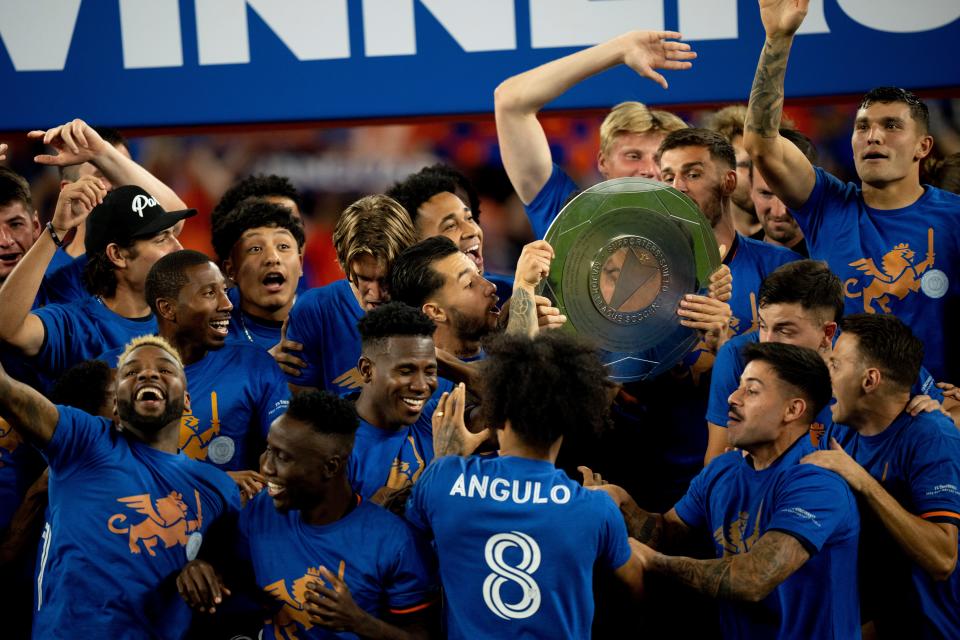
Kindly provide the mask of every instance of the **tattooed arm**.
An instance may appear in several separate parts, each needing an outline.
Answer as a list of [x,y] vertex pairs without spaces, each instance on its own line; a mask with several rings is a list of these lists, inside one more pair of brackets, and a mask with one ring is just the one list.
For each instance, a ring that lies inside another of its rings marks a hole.
[[809,559],[810,555],[797,539],[790,535],[777,531],[769,531],[759,538],[749,552],[711,560],[702,560],[661,554],[637,541],[631,541],[634,550],[640,557],[646,571],[665,575],[690,588],[711,597],[752,602],[761,601]]
[[10,377],[0,365],[0,417],[4,418],[24,438],[37,445],[46,445],[52,438],[59,419],[59,413],[56,406],[34,389]]
[[797,208],[803,205],[809,197],[815,185],[815,175],[811,163],[797,147],[779,134],[784,101],[784,81],[789,54],[795,33],[800,26],[807,12],[809,0],[759,0],[761,17],[766,33],[766,37],[751,90],[746,119],[743,143],[757,170],[761,173],[773,192],[790,208]]
[[510,301],[509,317],[506,329],[506,333],[535,337],[538,332],[538,322],[535,289],[542,279],[548,275],[554,253],[553,249],[546,241],[538,240],[524,246],[516,268],[513,294]]

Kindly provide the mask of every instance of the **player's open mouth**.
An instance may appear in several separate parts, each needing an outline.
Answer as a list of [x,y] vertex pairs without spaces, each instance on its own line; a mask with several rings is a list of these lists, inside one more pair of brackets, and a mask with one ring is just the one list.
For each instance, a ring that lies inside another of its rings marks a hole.
[[887,155],[877,152],[868,152],[862,156],[864,160],[880,160],[887,159]]
[[12,253],[0,254],[0,261],[8,266],[15,264],[23,255],[21,252]]
[[426,398],[404,397],[400,399],[409,407],[414,410],[418,411],[422,410],[425,403]]
[[483,263],[483,259],[480,252],[480,246],[478,242],[463,249],[462,250],[476,265],[482,274]]
[[285,487],[279,484],[271,482],[267,482],[267,492],[270,497],[275,497],[281,494],[285,491]]
[[153,386],[144,386],[137,391],[135,398],[138,404],[151,408],[155,408],[160,406],[164,402],[165,398],[163,391],[159,387]]
[[217,333],[223,336],[227,336],[229,329],[229,317],[226,318],[216,319],[209,322],[209,326]]
[[276,272],[270,272],[263,278],[262,283],[269,293],[276,293],[281,291],[286,281],[286,277],[282,273]]

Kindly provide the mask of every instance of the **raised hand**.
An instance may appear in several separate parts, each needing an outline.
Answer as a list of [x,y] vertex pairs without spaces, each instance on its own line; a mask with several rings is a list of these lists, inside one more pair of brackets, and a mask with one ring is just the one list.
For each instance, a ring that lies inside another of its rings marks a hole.
[[545,330],[561,328],[567,321],[567,317],[561,313],[559,308],[552,306],[552,302],[548,298],[535,294],[534,299],[537,310],[538,325],[540,330]]
[[668,84],[665,78],[654,69],[677,70],[688,69],[692,67],[691,61],[698,56],[687,43],[673,42],[682,38],[681,33],[666,31],[635,31],[622,35],[624,47],[623,63],[631,68],[641,76],[650,79],[667,90]]
[[553,249],[545,240],[537,240],[524,246],[517,264],[515,275],[515,286],[522,286],[530,288],[536,287],[545,276],[549,275],[550,266],[555,254]]
[[711,297],[689,294],[680,303],[680,307],[677,313],[681,318],[681,325],[703,332],[708,348],[715,353],[730,338],[730,322],[732,318],[732,312],[729,304]]
[[299,376],[302,374],[302,370],[308,366],[306,362],[292,353],[294,351],[299,352],[303,352],[303,345],[286,339],[286,332],[288,324],[288,319],[284,319],[281,329],[281,338],[280,342],[269,349],[268,352],[275,360],[282,371],[288,375]]
[[64,187],[60,192],[53,217],[51,222],[55,232],[62,238],[67,232],[83,223],[93,208],[102,202],[107,193],[105,188],[99,179],[93,176],[83,176],[76,181]]
[[96,131],[83,120],[76,119],[68,123],[46,130],[36,130],[28,132],[27,137],[34,139],[42,139],[45,144],[52,146],[57,150],[57,154],[42,154],[34,157],[34,161],[40,164],[58,166],[70,166],[92,161],[107,150],[109,146]]
[[201,612],[214,613],[216,606],[222,602],[223,597],[231,594],[230,590],[224,586],[219,576],[210,564],[202,560],[193,560],[184,567],[177,578],[176,583],[180,596],[191,607]]
[[767,37],[788,37],[793,35],[800,27],[807,13],[809,5],[809,0],[759,0],[760,15]]
[[471,454],[489,437],[489,430],[485,429],[479,433],[473,433],[467,429],[464,420],[464,411],[466,399],[465,385],[461,382],[451,392],[442,394],[432,418],[432,425],[434,449],[434,454],[436,458],[448,455],[466,456]]

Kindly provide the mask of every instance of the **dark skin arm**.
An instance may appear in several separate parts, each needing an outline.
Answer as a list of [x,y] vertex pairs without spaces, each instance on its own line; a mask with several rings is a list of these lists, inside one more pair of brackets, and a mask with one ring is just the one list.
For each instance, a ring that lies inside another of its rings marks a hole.
[[10,377],[0,365],[0,414],[24,438],[38,446],[45,446],[53,437],[59,418],[59,413],[55,405],[34,389]]
[[748,552],[711,560],[700,560],[684,557],[664,555],[633,539],[630,543],[643,562],[644,570],[665,575],[690,588],[710,597],[751,602],[760,602],[806,562],[811,556],[795,537],[778,531],[769,531],[762,536]]

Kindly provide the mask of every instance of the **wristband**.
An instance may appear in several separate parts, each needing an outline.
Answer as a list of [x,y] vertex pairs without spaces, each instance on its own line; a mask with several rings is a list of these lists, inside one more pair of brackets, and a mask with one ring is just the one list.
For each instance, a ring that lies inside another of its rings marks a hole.
[[59,237],[52,224],[52,222],[48,222],[46,225],[46,229],[48,230],[53,241],[55,245],[59,248],[63,248],[63,240]]

